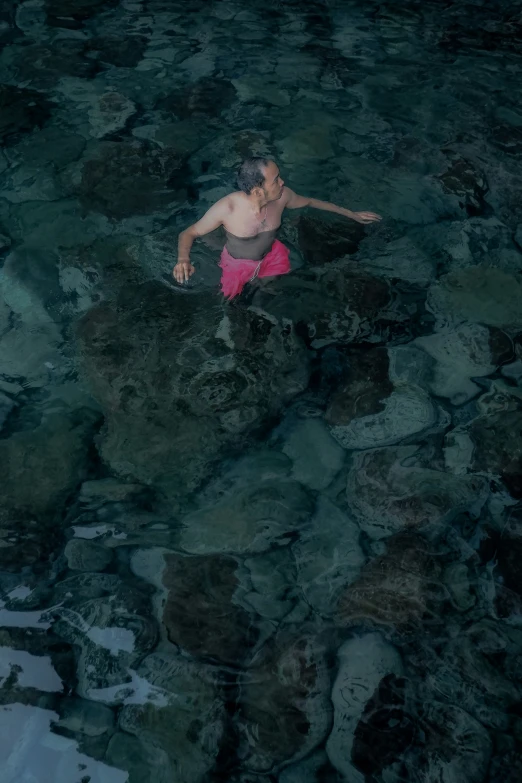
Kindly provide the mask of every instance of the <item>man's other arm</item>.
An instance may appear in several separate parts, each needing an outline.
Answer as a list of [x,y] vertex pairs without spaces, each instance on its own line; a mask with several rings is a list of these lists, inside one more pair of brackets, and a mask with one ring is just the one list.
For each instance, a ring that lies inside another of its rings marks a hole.
[[302,196],[297,194],[285,186],[283,198],[285,198],[284,207],[291,209],[296,209],[306,207],[310,207],[339,214],[343,216],[357,221],[357,222],[365,224],[381,220],[381,216],[375,213],[366,211],[358,212],[353,212],[330,202],[323,201],[309,197]]

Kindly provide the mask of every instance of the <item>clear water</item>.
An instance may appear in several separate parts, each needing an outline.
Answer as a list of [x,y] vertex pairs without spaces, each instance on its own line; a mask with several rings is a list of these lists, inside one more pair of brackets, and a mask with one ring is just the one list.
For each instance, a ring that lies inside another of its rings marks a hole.
[[[522,779],[522,397],[521,6],[515,2],[248,1],[6,0],[0,4],[0,287],[1,544],[0,549],[0,778],[3,783],[315,783],[482,783],[514,783]],[[221,236],[208,235],[193,248],[197,273],[184,292],[170,282],[177,234],[229,190],[243,155],[273,155],[289,185],[299,193],[384,215],[383,223],[367,227],[317,211],[288,212],[280,236],[291,250],[292,273],[227,305],[218,294]]]

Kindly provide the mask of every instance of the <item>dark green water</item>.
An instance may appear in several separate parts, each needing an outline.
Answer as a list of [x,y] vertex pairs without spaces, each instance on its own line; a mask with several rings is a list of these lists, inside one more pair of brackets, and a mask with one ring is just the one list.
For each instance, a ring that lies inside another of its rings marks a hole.
[[[7,783],[517,783],[522,779],[522,103],[522,5],[517,2],[248,1],[0,0],[0,689],[0,781]],[[382,223],[368,226],[310,209],[285,214],[280,238],[291,250],[292,273],[263,288],[251,286],[230,305],[219,295],[219,231],[194,244],[196,273],[185,290],[171,283],[178,234],[231,189],[241,159],[255,153],[275,158],[288,185],[300,194],[383,215]]]

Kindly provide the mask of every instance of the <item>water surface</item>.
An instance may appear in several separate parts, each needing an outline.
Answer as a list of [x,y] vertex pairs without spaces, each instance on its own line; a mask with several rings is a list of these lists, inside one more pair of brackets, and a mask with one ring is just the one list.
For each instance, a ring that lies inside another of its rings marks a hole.
[[[5,0],[0,6],[0,462],[3,474],[0,492],[0,776],[3,783],[486,783],[515,783],[522,779],[522,405],[521,5],[511,2],[229,1]],[[368,227],[312,210],[286,214],[281,237],[291,250],[293,273],[228,304],[218,295],[221,234],[210,235],[193,247],[197,273],[185,290],[169,283],[178,233],[234,187],[234,172],[245,155],[274,156],[288,185],[301,194],[384,215],[382,223]]]

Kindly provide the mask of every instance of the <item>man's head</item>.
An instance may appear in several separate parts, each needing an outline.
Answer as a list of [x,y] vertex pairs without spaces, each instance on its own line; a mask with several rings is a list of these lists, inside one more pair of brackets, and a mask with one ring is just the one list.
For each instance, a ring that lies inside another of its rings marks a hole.
[[253,157],[244,160],[239,169],[237,177],[237,182],[239,189],[249,196],[252,195],[261,199],[267,202],[276,200],[280,198],[283,192],[284,183],[280,176],[279,168],[274,161],[263,157]]

